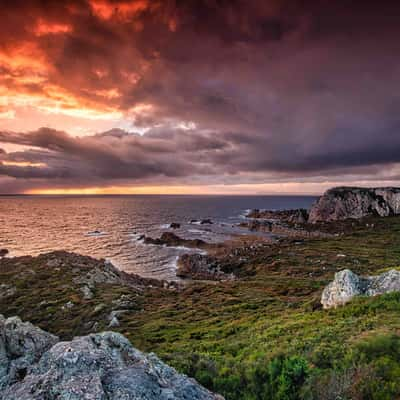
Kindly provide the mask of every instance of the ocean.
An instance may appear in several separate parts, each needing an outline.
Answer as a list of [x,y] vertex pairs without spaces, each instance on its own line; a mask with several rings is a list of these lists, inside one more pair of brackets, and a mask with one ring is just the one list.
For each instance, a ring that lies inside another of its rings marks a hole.
[[[34,255],[55,250],[65,250],[108,259],[120,269],[147,277],[172,280],[176,280],[175,270],[177,258],[185,252],[196,250],[147,245],[138,240],[142,234],[154,237],[160,236],[162,232],[171,231],[184,238],[198,238],[211,242],[217,242],[225,240],[236,234],[247,234],[247,230],[236,226],[242,221],[247,210],[255,208],[272,210],[296,208],[309,208],[317,198],[313,196],[175,196],[136,195],[134,196],[8,196],[0,197],[0,248],[8,248],[11,256]],[[208,218],[214,222],[210,225],[201,225],[190,221]],[[168,225],[173,222],[180,223],[180,229],[171,230]]]

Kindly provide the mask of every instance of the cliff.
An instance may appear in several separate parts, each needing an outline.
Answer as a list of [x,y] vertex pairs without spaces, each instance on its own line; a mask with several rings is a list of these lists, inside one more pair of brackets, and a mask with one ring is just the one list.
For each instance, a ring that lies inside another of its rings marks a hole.
[[158,359],[154,354],[147,355],[135,349],[125,337],[115,332],[106,332],[79,337],[67,342],[59,342],[58,338],[16,317],[6,319],[0,315],[0,399],[25,400],[45,399],[49,400],[94,399],[104,399],[115,400],[119,399],[174,400],[188,399],[209,400],[223,399],[220,395],[215,395],[199,385],[196,381],[178,373]]
[[400,214],[400,188],[387,187],[377,188],[338,187],[330,189],[313,205],[310,211],[308,222],[313,223],[339,220],[343,220],[349,218],[354,218],[356,219],[371,215],[380,216],[382,217],[387,216]]

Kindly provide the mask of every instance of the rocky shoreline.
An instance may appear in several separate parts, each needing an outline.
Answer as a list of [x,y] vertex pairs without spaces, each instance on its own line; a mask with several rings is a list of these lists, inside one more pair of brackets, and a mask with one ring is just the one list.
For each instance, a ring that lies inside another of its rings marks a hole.
[[[242,362],[241,358],[236,359],[238,346],[261,351],[269,357],[271,348],[284,349],[294,336],[323,331],[326,338],[332,337],[332,327],[346,336],[352,329],[339,330],[353,322],[358,335],[365,330],[376,328],[376,307],[387,306],[386,313],[393,312],[393,326],[397,329],[397,295],[400,291],[400,272],[392,268],[398,265],[398,234],[400,223],[397,217],[382,218],[373,216],[314,223],[295,221],[291,217],[305,214],[294,210],[287,212],[257,211],[245,222],[273,234],[282,229],[272,240],[250,233],[220,244],[181,238],[172,232],[147,240],[148,244],[200,248],[202,253],[184,254],[179,260],[177,274],[184,281],[172,282],[144,278],[118,270],[110,262],[63,251],[52,252],[34,257],[7,257],[6,253],[0,259],[0,312],[10,319],[0,318],[0,357],[8,366],[0,370],[0,398],[15,399],[56,399],[55,394],[76,392],[79,399],[88,384],[95,399],[99,393],[105,398],[183,399],[188,398],[221,399],[156,358],[136,350],[156,351],[164,361],[191,376],[211,390],[236,399],[227,388],[231,381],[225,371],[241,382],[245,382],[252,360],[242,376],[237,370]],[[371,318],[366,324],[359,320],[371,303]],[[202,351],[207,356],[215,351],[216,358],[196,359]],[[63,341],[43,331],[39,334],[34,325],[60,336]],[[310,359],[311,371],[317,359],[314,353]],[[28,332],[30,341],[21,338],[21,332]],[[247,384],[251,388],[259,381],[255,378]],[[338,305],[346,305],[346,310],[334,310]],[[293,236],[283,233],[284,228],[293,232]],[[33,324],[22,323],[15,315]],[[33,391],[34,397],[29,397],[28,388]],[[227,363],[221,354],[228,353]],[[315,343],[313,336],[308,343]]]

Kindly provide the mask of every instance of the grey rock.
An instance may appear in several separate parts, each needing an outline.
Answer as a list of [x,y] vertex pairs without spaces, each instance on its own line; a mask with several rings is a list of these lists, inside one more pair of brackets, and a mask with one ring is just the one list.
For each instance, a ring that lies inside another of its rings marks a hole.
[[116,327],[120,326],[120,323],[117,317],[118,316],[113,316],[110,321],[109,325],[107,326],[112,327]]
[[374,215],[383,217],[387,216],[400,214],[400,188],[386,187],[388,188],[366,188],[344,187],[339,187],[328,190],[311,208],[308,222],[312,223],[339,220],[351,218],[358,219],[370,215]]
[[[107,261],[101,262],[97,261],[96,264],[94,261],[92,267],[87,269],[86,274],[80,274],[74,278],[74,282],[79,284],[83,284],[91,288],[95,287],[96,284],[108,283],[111,284],[126,284],[122,276],[120,271],[110,262],[106,260]],[[82,271],[78,270],[80,272]]]
[[94,295],[92,291],[88,285],[84,285],[84,286],[80,288],[81,291],[85,300],[89,300],[93,298]]
[[76,305],[73,302],[69,301],[63,306],[62,305],[62,309],[65,310],[71,309]]
[[96,305],[94,309],[95,314],[96,313],[102,311],[106,308],[106,305],[103,303],[99,303],[101,304]]
[[356,296],[373,296],[400,290],[400,271],[392,270],[383,273],[377,276],[373,276],[361,277],[347,269],[336,273],[334,279],[323,291],[321,299],[321,303],[325,309],[344,305]]
[[[0,398],[11,400],[118,400],[186,400],[190,399],[205,400],[224,400],[221,396],[211,393],[196,382],[184,375],[178,373],[172,368],[163,363],[153,354],[146,355],[135,349],[125,337],[117,333],[111,332],[105,332],[76,338],[69,342],[58,342],[44,352],[40,352],[41,358],[35,364],[31,364],[25,377],[17,381],[8,381],[0,390]],[[53,339],[45,341],[47,346],[54,340],[52,335],[47,334]],[[29,324],[31,330],[38,329]],[[29,337],[23,338],[29,342]]]
[[[58,341],[57,337],[46,332],[28,322],[22,322],[18,317],[14,317],[6,319],[0,314],[0,391],[23,377],[35,362],[39,360],[43,353]],[[8,398],[0,396],[0,398]]]
[[15,294],[16,292],[16,287],[6,284],[0,284],[0,299],[4,299]]
[[126,295],[122,295],[117,299],[112,300],[112,304],[117,306],[119,307],[128,308],[132,307],[133,303],[131,296]]

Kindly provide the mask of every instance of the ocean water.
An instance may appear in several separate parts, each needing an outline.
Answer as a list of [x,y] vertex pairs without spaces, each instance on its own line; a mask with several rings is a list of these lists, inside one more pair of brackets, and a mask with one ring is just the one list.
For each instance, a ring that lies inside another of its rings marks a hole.
[[[8,196],[0,197],[0,248],[8,248],[11,256],[26,255],[34,255],[54,250],[65,250],[87,255],[109,259],[120,269],[145,276],[172,280],[177,279],[175,275],[176,261],[179,255],[192,250],[142,244],[138,239],[142,234],[157,237],[169,230],[184,238],[199,238],[211,242],[223,241],[235,234],[244,234],[248,233],[245,229],[237,227],[247,210],[255,208],[272,209],[309,208],[316,198],[311,196],[161,196],[139,195],[137,196]],[[213,225],[190,224],[190,220],[209,218],[213,221]],[[167,227],[173,221],[181,224],[181,229],[171,230]]]

